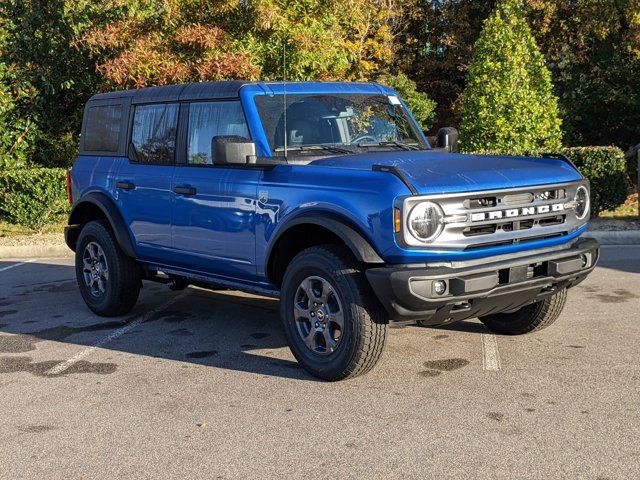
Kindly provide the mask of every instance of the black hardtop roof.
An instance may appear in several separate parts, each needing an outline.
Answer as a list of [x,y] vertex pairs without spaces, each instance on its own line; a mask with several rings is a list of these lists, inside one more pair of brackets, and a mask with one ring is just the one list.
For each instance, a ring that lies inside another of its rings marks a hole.
[[116,91],[98,94],[91,97],[88,102],[107,100],[122,99],[129,98],[132,104],[141,103],[185,100],[238,98],[240,88],[250,82],[237,80],[235,81],[203,82],[151,87],[137,89]]

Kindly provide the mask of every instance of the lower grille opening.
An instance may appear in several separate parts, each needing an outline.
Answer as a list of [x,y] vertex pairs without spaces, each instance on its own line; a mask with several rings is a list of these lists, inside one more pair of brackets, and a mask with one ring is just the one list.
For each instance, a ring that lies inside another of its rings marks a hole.
[[534,220],[526,220],[520,222],[520,230],[532,229],[530,228],[532,228],[534,224]]
[[547,226],[558,225],[564,223],[565,219],[565,215],[559,215],[561,216],[548,217],[540,219],[538,222],[540,226]]
[[484,225],[471,227],[466,228],[463,232],[464,236],[469,237],[491,234],[495,233],[497,229],[497,225]]

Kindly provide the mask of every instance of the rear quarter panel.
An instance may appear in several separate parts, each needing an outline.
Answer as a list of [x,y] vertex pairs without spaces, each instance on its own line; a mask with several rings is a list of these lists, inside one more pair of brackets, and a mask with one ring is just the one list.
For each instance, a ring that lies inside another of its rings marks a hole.
[[115,189],[115,183],[122,161],[128,161],[125,157],[102,156],[94,156],[82,155],[77,157],[71,171],[72,195],[75,203],[88,193],[95,192],[101,192],[107,194],[113,201],[113,196]]

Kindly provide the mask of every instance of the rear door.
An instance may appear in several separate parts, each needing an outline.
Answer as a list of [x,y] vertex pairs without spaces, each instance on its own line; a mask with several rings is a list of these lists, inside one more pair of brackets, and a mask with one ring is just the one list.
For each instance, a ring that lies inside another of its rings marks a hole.
[[256,274],[255,257],[255,215],[257,190],[262,171],[238,166],[229,167],[213,165],[212,141],[215,136],[234,135],[250,138],[249,132],[240,102],[235,101],[194,102],[188,105],[186,116],[186,154],[182,164],[176,164],[173,184],[174,198],[172,226],[173,246],[177,253],[176,257],[182,266],[191,269],[239,280],[253,280]]
[[118,172],[115,185],[117,203],[126,223],[133,235],[137,254],[144,260],[152,260],[165,263],[170,261],[171,237],[171,204],[173,195],[171,185],[175,165],[179,103],[161,103],[135,105],[132,109],[131,141],[128,146],[129,161],[123,163]]

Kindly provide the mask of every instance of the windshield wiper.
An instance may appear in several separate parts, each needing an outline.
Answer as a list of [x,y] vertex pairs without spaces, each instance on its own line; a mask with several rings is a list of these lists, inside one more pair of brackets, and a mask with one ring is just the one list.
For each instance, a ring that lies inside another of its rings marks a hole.
[[383,141],[375,143],[358,143],[357,146],[360,147],[366,147],[389,146],[395,146],[404,150],[420,150],[419,146],[416,144],[407,144],[402,142],[394,141]]
[[[335,153],[352,154],[353,151],[343,148],[337,146],[325,145],[304,145],[302,146],[291,146],[287,147],[287,151],[326,151]],[[274,150],[276,152],[283,152],[285,151],[284,147],[279,147]]]

